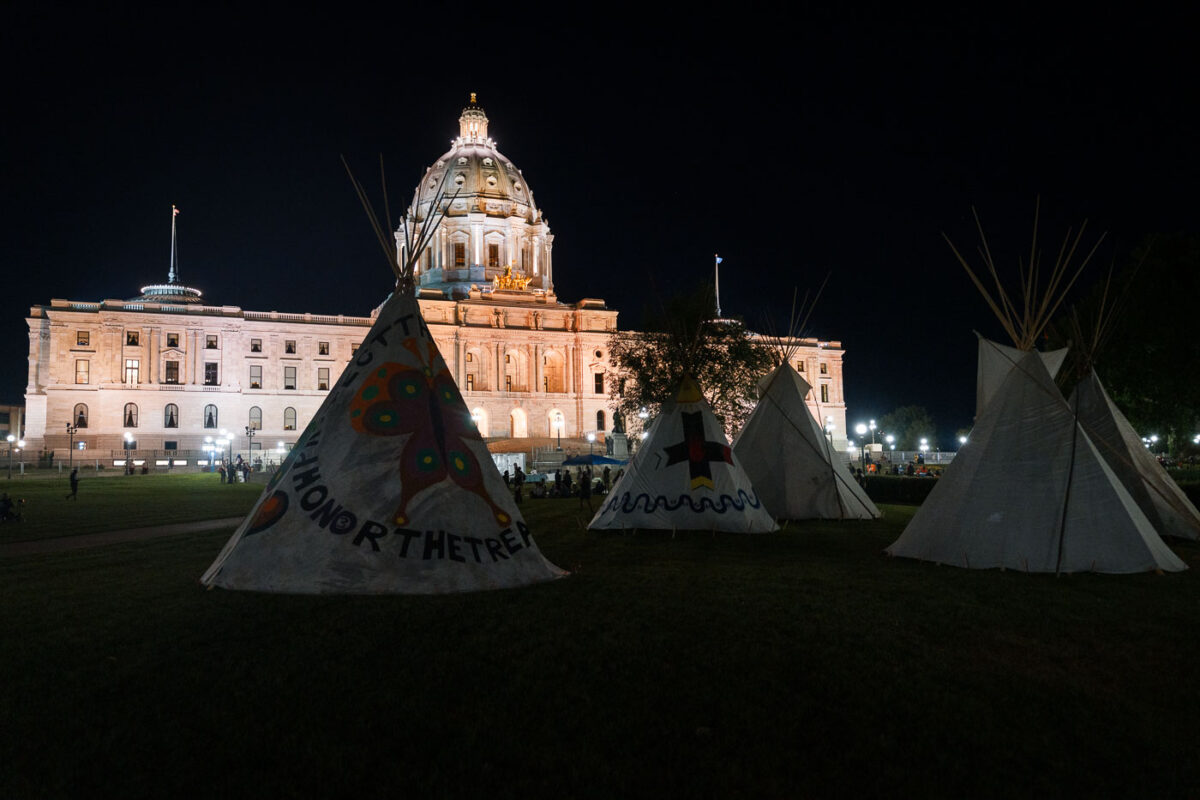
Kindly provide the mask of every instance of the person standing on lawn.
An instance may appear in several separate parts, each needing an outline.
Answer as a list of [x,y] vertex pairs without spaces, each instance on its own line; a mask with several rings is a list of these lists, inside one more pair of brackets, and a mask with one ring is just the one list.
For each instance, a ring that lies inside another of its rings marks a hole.
[[77,495],[79,482],[78,473],[78,468],[73,468],[69,478],[70,492],[65,498],[77,500]]
[[582,473],[579,483],[580,491],[580,506],[586,504],[589,513],[594,513],[591,500],[592,488],[592,479],[589,468],[585,468]]

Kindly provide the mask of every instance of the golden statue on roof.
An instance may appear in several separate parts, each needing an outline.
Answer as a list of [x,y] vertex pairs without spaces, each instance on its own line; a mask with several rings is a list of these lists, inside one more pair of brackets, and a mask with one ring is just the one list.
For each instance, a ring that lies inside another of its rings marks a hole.
[[493,290],[525,291],[532,279],[531,278],[513,274],[513,268],[511,264],[505,267],[504,275],[498,275],[493,278]]

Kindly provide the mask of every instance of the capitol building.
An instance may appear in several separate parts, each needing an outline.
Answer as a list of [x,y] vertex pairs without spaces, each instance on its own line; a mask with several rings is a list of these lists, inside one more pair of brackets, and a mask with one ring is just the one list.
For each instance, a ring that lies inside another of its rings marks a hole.
[[[371,327],[378,309],[359,316],[247,310],[235,305],[207,305],[200,291],[183,284],[173,264],[166,284],[145,287],[132,300],[56,300],[30,308],[25,433],[28,453],[53,451],[57,462],[74,446],[77,457],[122,463],[126,448],[148,458],[199,459],[223,430],[231,437],[233,452],[290,449]],[[452,199],[439,229],[417,265],[418,299],[424,317],[483,435],[516,453],[539,442],[579,439],[593,433],[601,443],[614,426],[608,396],[618,375],[609,360],[609,338],[617,329],[617,312],[593,297],[563,303],[554,292],[553,235],[523,173],[498,150],[488,131],[488,117],[472,98],[450,149],[428,168],[406,213],[411,224],[425,220],[440,184]],[[806,339],[794,359],[814,389],[813,414],[832,418],[839,445],[846,444],[841,343]]]

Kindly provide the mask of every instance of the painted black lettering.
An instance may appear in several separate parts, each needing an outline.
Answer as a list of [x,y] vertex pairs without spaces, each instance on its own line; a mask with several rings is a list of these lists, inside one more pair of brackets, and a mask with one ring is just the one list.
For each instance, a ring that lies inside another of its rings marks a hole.
[[313,484],[318,482],[320,478],[318,467],[312,467],[311,469],[298,472],[293,470],[292,477],[295,490],[300,491]]
[[420,535],[419,531],[412,530],[401,528],[396,528],[393,532],[393,534],[402,538],[399,555],[402,558],[407,557],[409,546],[412,539]]
[[324,505],[317,509],[311,514],[311,518],[322,528],[327,527],[332,520],[342,511],[342,506],[335,503],[334,499],[329,499]]
[[500,532],[500,537],[504,544],[507,548],[509,553],[514,553],[524,548],[515,539],[511,528],[507,528]]
[[364,540],[369,541],[374,552],[379,552],[380,548],[376,540],[387,535],[387,531],[386,527],[373,521],[367,520],[363,524],[353,541],[353,545],[360,546]]
[[328,491],[326,487],[322,485],[318,485],[311,488],[301,496],[300,503],[301,507],[306,511],[313,511],[325,501]]
[[448,557],[452,560],[464,563],[465,559],[461,554],[460,549],[460,543],[463,537],[452,534],[447,534],[448,546]]
[[481,559],[480,554],[479,547],[484,541],[475,537],[463,537],[463,540],[470,544],[471,544],[474,558],[476,563],[481,563]]
[[393,326],[397,325],[401,326],[406,337],[410,334],[408,322],[414,316],[410,313],[400,317],[393,323]]
[[488,552],[491,556],[494,563],[502,558],[506,560],[509,556],[503,550],[503,546],[499,540],[494,538],[487,538],[485,542]]
[[531,546],[531,534],[529,528],[521,519],[516,522],[517,529],[525,546],[527,547]]
[[435,550],[438,558],[445,558],[445,535],[444,531],[425,531],[425,543],[423,559],[429,561],[433,556]]

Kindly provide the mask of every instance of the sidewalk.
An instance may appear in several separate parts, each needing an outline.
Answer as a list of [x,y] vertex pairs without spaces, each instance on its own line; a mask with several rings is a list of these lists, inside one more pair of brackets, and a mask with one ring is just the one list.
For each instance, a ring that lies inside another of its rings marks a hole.
[[237,527],[245,517],[234,517],[122,530],[30,541],[0,544],[0,558],[30,555],[58,553],[101,546],[154,539],[187,533],[191,533]]

